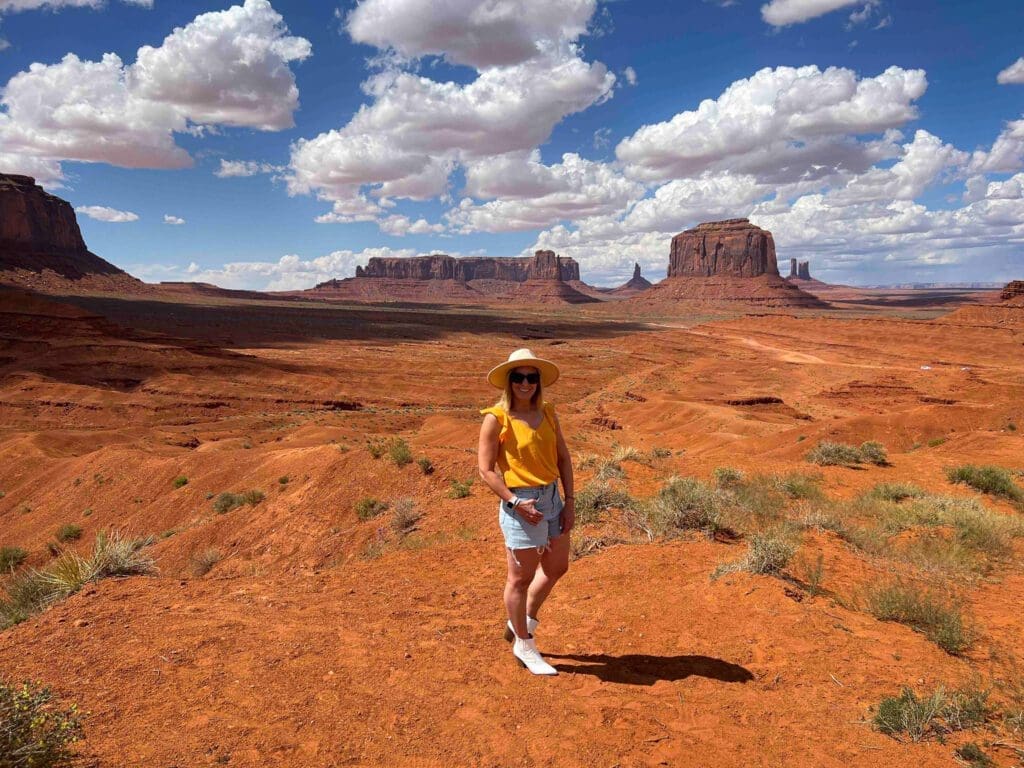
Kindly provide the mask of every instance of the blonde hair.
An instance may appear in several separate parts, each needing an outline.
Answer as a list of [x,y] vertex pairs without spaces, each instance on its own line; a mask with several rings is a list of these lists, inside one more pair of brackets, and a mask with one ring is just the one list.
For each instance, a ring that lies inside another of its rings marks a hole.
[[[505,385],[501,396],[494,407],[500,408],[506,413],[510,411],[513,402],[512,385],[508,375],[515,369],[512,369],[506,374]],[[543,402],[542,390],[543,386],[539,380],[530,402],[532,410],[538,410]],[[540,374],[539,369],[533,368]],[[524,367],[534,367],[532,366],[521,366]]]

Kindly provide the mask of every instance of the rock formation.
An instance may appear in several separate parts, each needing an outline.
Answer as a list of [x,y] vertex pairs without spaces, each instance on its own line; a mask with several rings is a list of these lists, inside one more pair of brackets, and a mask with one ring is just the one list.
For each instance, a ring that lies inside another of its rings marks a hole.
[[1004,302],[1019,301],[1024,300],[1024,280],[1015,280],[1006,284],[1000,295],[1000,300]]
[[790,261],[791,265],[790,272],[787,279],[796,279],[798,276],[798,266],[796,258],[791,258]]
[[139,293],[149,289],[141,282],[87,250],[71,203],[46,192],[29,176],[0,174],[0,283],[11,284],[46,292],[102,291]]
[[800,261],[798,267],[798,279],[805,280],[812,280],[809,272],[809,261]]
[[539,250],[531,257],[476,257],[456,258],[443,254],[405,258],[371,258],[365,268],[357,267],[355,278],[326,281],[301,294],[323,298],[354,299],[377,301],[449,302],[453,301],[480,302],[491,299],[514,300],[526,303],[583,303],[601,300],[583,289],[588,287],[579,280],[579,264],[572,259],[558,256],[552,251]]
[[684,302],[699,304],[729,304],[737,302],[768,307],[790,307],[825,308],[826,304],[779,275],[774,241],[771,233],[752,224],[746,219],[732,219],[723,221],[703,223],[674,237],[671,244],[668,272],[665,280],[629,300],[647,304],[669,305]]
[[517,282],[524,282],[531,279],[560,279],[564,281],[580,280],[579,264],[570,258],[557,256],[553,251],[537,251],[533,257],[473,257],[457,258],[444,254],[406,258],[372,257],[365,268],[356,266],[356,278],[376,278],[430,280],[454,280],[464,282],[475,280],[499,280]]
[[775,247],[771,233],[752,224],[746,219],[732,219],[723,221],[703,223],[672,238],[667,277],[708,277],[714,275],[747,278],[768,274],[778,276]]
[[630,296],[638,294],[650,288],[653,284],[642,276],[639,263],[635,263],[633,275],[631,279],[622,285],[609,292],[616,296]]

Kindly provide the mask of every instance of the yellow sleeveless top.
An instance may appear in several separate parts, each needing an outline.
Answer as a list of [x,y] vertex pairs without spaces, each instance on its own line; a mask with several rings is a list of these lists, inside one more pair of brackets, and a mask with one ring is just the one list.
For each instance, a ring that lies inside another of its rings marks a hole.
[[497,406],[481,410],[480,414],[494,414],[501,426],[497,464],[508,488],[539,486],[547,485],[559,477],[557,462],[557,433],[555,423],[554,406],[545,402],[542,407],[543,417],[537,429],[532,429],[526,422],[513,417]]

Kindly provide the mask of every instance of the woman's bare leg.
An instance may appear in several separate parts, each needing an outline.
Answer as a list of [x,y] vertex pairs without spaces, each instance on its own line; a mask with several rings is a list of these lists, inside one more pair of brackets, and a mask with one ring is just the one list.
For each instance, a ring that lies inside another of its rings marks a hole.
[[556,582],[567,572],[569,564],[570,544],[570,535],[563,534],[556,538],[550,540],[549,546],[540,557],[540,565],[529,585],[526,604],[526,613],[536,619],[542,605],[547,598]]
[[517,550],[513,551],[506,548],[508,570],[504,594],[504,600],[509,619],[517,636],[525,639],[530,637],[526,621],[528,592],[537,572],[541,558],[535,548]]

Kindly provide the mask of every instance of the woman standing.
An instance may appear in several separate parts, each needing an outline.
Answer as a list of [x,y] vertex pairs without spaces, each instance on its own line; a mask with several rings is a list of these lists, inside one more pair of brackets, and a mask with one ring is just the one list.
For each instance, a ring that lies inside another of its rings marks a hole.
[[[480,412],[485,415],[479,438],[478,460],[480,477],[500,499],[499,521],[506,545],[507,577],[504,592],[505,606],[509,617],[505,637],[513,642],[513,654],[532,674],[553,675],[558,672],[540,656],[533,634],[537,627],[539,610],[556,582],[569,569],[569,533],[574,523],[573,476],[571,458],[552,405],[542,400],[543,389],[556,381],[560,373],[555,363],[535,357],[528,348],[513,351],[506,362],[489,371],[488,382],[503,392],[497,404]],[[564,504],[557,488],[560,478],[565,498]]]

